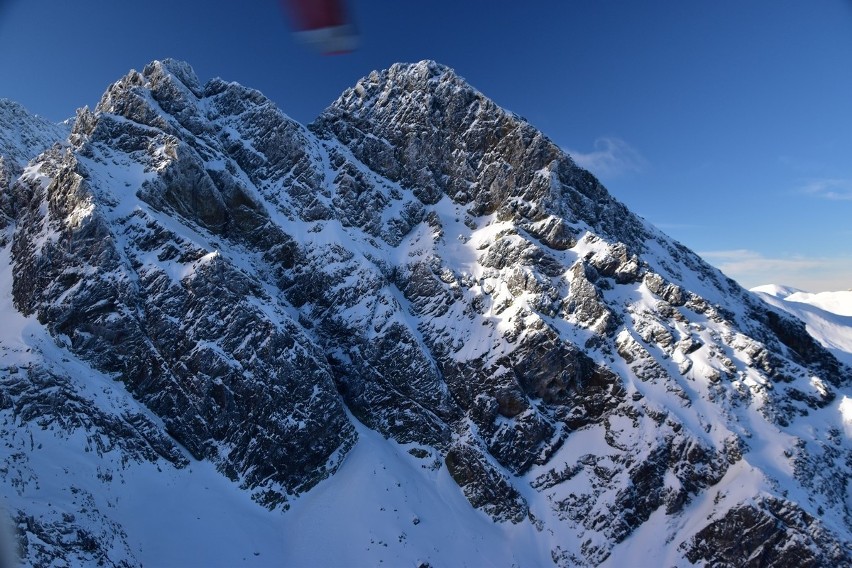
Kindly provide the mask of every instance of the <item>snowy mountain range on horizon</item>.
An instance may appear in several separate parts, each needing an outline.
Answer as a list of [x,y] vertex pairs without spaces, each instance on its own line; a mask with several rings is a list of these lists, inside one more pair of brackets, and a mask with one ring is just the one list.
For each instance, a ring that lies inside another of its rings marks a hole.
[[852,365],[852,302],[852,291],[844,291],[813,293],[786,286],[774,285],[753,287],[751,291],[758,294],[764,301],[789,313],[804,322],[809,333],[837,358],[848,366]]
[[308,126],[295,123],[258,91],[216,78],[202,84],[188,64],[166,59],[127,74],[67,124],[51,125],[8,101],[0,101],[0,423],[3,440],[0,494],[12,528],[5,542],[28,565],[231,565],[603,566],[645,565],[852,566],[852,292],[811,294],[775,285],[747,291],[629,210],[541,132],[488,99],[448,68],[428,60],[373,72],[346,91]]

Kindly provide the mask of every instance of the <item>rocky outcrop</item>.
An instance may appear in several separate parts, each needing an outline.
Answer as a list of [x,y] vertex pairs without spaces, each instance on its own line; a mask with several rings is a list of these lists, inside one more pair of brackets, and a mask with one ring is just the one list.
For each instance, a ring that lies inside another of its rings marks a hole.
[[450,474],[473,506],[482,509],[496,521],[509,521],[517,523],[523,520],[528,512],[527,504],[509,480],[484,459],[481,451],[477,451],[469,444],[459,444],[451,447],[446,456],[446,466]]
[[819,521],[788,501],[771,498],[730,510],[723,518],[716,520],[703,529],[685,546],[687,559],[694,563],[701,561],[720,566],[750,566],[808,567],[849,565],[848,548],[827,533]]

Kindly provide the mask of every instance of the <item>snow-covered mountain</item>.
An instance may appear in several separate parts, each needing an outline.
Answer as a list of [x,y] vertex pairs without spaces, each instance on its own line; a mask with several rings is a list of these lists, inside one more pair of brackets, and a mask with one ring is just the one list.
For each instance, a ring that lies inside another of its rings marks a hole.
[[19,104],[11,100],[0,98],[0,158],[8,169],[19,174],[22,167],[33,157],[41,153],[58,140],[64,140],[70,132],[70,123],[55,124],[38,116],[32,114]]
[[33,157],[39,154],[59,140],[64,140],[70,132],[70,123],[54,124],[38,116],[30,114],[26,109],[16,102],[0,98],[0,228],[5,227],[10,220],[7,214],[9,207],[8,201],[9,194],[8,189],[11,182],[20,175],[27,162]]
[[847,365],[852,366],[852,291],[844,291],[812,293],[789,287],[773,285],[755,287],[751,290],[758,294],[764,301],[793,315],[804,322],[809,333],[816,339],[838,359]]
[[[6,125],[3,140],[52,139],[49,149],[26,147],[32,160],[3,189],[0,403],[4,445],[0,481],[21,556],[28,564],[205,565],[637,565],[852,565],[852,463],[850,370],[814,339],[799,320],[760,300],[631,212],[533,126],[491,102],[448,68],[428,61],[370,73],[305,128],[256,91],[215,78],[202,85],[187,63],[158,60],[111,85],[95,109],[79,111],[69,136],[25,122]],[[19,164],[21,144],[4,142],[0,152]]]

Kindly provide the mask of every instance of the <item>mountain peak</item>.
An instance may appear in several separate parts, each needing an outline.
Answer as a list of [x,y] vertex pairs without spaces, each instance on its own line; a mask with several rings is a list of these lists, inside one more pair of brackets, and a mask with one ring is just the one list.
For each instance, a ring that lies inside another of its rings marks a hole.
[[31,114],[19,103],[10,99],[0,97],[0,111],[4,118],[8,115],[24,114],[29,115]]
[[70,129],[69,125],[64,123],[55,124],[37,115],[30,113],[23,105],[8,99],[0,98],[0,158],[7,162],[13,172],[17,172],[30,160],[56,142],[62,141],[68,136]]
[[410,76],[422,80],[427,80],[438,79],[446,75],[453,77],[458,77],[455,71],[450,67],[432,60],[427,59],[414,63],[405,63],[401,62],[393,64],[388,70],[391,77],[395,76],[404,75]]
[[583,223],[634,248],[640,247],[641,237],[646,231],[643,223],[612,197],[593,175],[577,166],[567,154],[540,131],[518,116],[500,107],[449,68],[428,59],[414,64],[396,64],[383,71],[374,71],[347,90],[308,127],[323,138],[335,138],[350,148],[356,157],[377,173],[412,188],[423,203],[434,203],[446,195],[461,205],[467,205],[472,215],[496,214],[502,218],[513,218],[525,225],[540,222],[549,215],[561,218],[558,224],[564,234],[565,221]]
[[[389,100],[407,96],[421,103],[428,99],[436,98],[446,103],[449,98],[461,97],[466,99],[472,97],[483,100],[489,100],[461,77],[450,67],[431,60],[423,60],[416,63],[395,63],[387,69],[372,72],[358,81],[355,86],[345,91],[328,109],[339,108],[355,113],[358,108],[378,111],[385,109]],[[374,102],[379,104],[373,109]],[[422,110],[429,110],[428,106]]]
[[111,85],[104,94],[95,109],[95,113],[104,113],[121,115],[141,124],[151,125],[168,130],[166,117],[161,116],[161,110],[181,121],[187,120],[187,114],[194,114],[198,100],[203,96],[203,89],[193,69],[188,63],[173,59],[153,60],[143,68],[142,72],[132,69],[123,77]]
[[142,74],[153,82],[160,78],[174,78],[191,91],[197,96],[201,96],[202,90],[199,80],[194,70],[190,64],[183,61],[170,58],[160,60],[155,60],[144,67]]

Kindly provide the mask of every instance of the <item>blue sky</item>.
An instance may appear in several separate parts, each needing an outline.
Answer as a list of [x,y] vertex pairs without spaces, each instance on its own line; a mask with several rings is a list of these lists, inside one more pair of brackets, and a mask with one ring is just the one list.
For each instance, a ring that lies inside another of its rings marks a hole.
[[109,83],[155,58],[174,57],[190,62],[202,80],[217,76],[259,89],[299,122],[308,122],[358,78],[398,61],[433,59],[448,65],[499,104],[523,116],[600,177],[615,197],[748,287],[766,283],[786,284],[812,291],[852,289],[852,0],[652,0],[452,1],[350,0],[348,5],[361,34],[361,47],[350,55],[325,57],[294,41],[278,0],[225,1],[165,0],[122,2],[99,0],[0,0],[0,96],[16,100],[33,112],[57,121],[73,114],[76,106],[94,106]]

